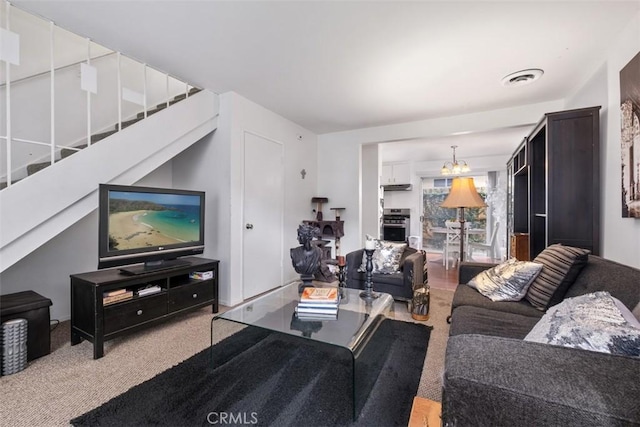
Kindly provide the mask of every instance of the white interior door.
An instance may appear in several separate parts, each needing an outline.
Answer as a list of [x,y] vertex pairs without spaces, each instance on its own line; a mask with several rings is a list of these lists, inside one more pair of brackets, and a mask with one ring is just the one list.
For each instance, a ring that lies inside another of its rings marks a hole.
[[246,299],[282,285],[283,279],[283,221],[284,189],[283,166],[283,146],[279,143],[245,131],[244,138],[244,180],[243,203],[243,298]]

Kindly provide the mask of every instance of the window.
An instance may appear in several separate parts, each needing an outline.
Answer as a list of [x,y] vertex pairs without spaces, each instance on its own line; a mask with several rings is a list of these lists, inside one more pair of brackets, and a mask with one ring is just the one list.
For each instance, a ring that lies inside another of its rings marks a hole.
[[[423,246],[427,251],[438,252],[442,251],[446,234],[445,221],[450,220],[457,220],[458,210],[439,207],[448,195],[453,178],[422,178],[423,228]],[[469,240],[473,242],[485,242],[487,225],[487,208],[466,208],[465,213],[465,220],[470,228],[477,231],[469,235]],[[486,199],[488,180],[486,175],[473,176],[476,188],[481,197]]]
[[436,188],[449,188],[451,187],[453,178],[435,178],[437,179],[433,179],[433,187]]

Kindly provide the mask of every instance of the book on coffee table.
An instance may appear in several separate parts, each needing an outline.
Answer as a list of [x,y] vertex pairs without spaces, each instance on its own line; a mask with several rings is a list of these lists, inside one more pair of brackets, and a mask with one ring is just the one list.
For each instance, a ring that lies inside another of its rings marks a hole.
[[303,307],[299,306],[295,309],[298,314],[316,314],[329,315],[333,315],[337,314],[338,310],[338,306],[332,307],[319,307],[321,308],[313,307]]
[[302,320],[310,321],[311,320],[317,320],[321,321],[326,320],[338,320],[338,315],[337,311],[332,313],[316,313],[300,312],[296,310],[296,314],[295,315],[297,319]]
[[300,298],[300,303],[338,303],[339,296],[337,288],[323,288],[305,287]]

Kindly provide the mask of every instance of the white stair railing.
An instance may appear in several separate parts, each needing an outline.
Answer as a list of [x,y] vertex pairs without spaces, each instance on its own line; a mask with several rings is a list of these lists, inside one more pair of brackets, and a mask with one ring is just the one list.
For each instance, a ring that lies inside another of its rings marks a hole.
[[193,87],[167,74],[99,45],[91,40],[74,34],[14,6],[3,0],[0,4],[0,32],[3,48],[0,52],[0,103],[6,112],[0,119],[0,182],[5,181],[7,188],[28,175],[27,165],[37,163],[53,164],[61,158],[63,149],[78,151],[82,145],[91,145],[96,132],[123,130],[123,121],[134,120],[139,113],[146,119],[158,104],[168,107],[172,99],[180,94],[188,97]]

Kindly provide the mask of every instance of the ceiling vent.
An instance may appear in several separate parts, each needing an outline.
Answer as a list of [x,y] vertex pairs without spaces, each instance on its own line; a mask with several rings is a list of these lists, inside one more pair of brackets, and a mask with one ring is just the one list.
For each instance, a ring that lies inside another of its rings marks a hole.
[[544,73],[544,71],[540,69],[528,69],[512,73],[502,78],[501,82],[505,86],[519,86],[528,84],[540,78]]

